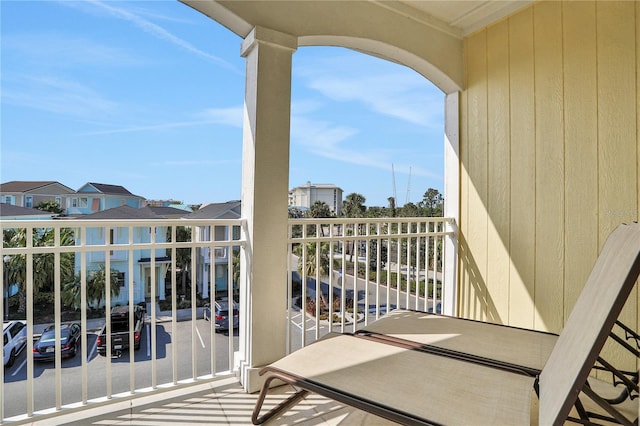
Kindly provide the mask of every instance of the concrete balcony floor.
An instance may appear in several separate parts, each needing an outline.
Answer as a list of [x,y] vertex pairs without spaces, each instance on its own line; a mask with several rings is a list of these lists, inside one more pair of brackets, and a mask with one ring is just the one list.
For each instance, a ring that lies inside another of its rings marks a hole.
[[[150,396],[123,401],[49,418],[35,419],[28,424],[41,426],[60,425],[128,425],[151,426],[236,425],[251,425],[251,416],[258,394],[246,394],[236,379],[227,379],[174,390]],[[318,395],[311,394],[282,415],[269,421],[266,425],[289,425],[293,424],[316,425],[391,425],[395,424],[379,417],[348,407]],[[281,386],[271,391],[263,406],[263,412],[285,399],[292,391],[291,386]]]
[[[82,426],[87,425],[175,426],[212,425],[251,425],[251,416],[258,394],[246,394],[235,377],[221,380],[184,387],[168,391],[98,406],[54,417],[34,419],[30,422],[22,423],[39,426],[64,425]],[[344,405],[315,394],[309,394],[306,398],[296,404],[283,414],[267,422],[267,426],[301,424],[305,425],[340,426],[368,425],[387,426],[396,424],[387,420]],[[294,391],[290,386],[286,385],[271,390],[264,403],[263,412],[271,408],[289,396]],[[619,409],[629,418],[636,418],[638,411],[638,401],[627,401]],[[600,381],[590,381],[597,391],[607,392]],[[586,409],[604,413],[590,402],[583,399]],[[537,420],[535,414],[531,424],[536,424]],[[534,400],[533,413],[538,408]],[[571,421],[564,424],[576,424]],[[570,415],[576,416],[575,410]],[[601,424],[612,424],[606,421]]]

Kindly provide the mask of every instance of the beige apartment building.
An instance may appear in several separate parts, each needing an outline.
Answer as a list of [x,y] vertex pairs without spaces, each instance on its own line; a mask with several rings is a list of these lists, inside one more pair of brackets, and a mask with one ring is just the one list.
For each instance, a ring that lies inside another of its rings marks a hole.
[[295,207],[302,210],[309,209],[315,202],[320,201],[326,203],[335,215],[341,215],[343,189],[331,184],[312,184],[309,180],[305,185],[301,186],[295,187],[289,191],[289,207]]

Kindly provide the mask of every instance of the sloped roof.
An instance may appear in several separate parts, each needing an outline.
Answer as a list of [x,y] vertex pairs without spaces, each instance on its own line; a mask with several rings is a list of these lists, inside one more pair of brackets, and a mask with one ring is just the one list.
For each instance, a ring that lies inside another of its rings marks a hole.
[[98,192],[103,194],[124,195],[132,196],[137,197],[124,187],[119,185],[105,184],[98,183],[88,182],[79,189],[78,192],[89,192],[87,191],[83,191],[87,186],[91,186]]
[[241,201],[230,201],[223,203],[211,203],[202,207],[198,210],[184,217],[186,219],[236,219],[240,218],[241,212]]
[[33,216],[50,217],[57,216],[57,214],[36,209],[30,208],[26,208],[19,206],[4,203],[0,203],[0,217],[7,218],[5,217],[28,216]]
[[74,193],[74,190],[56,181],[11,181],[0,184],[0,192],[5,193],[21,193],[36,190],[47,186],[54,185],[58,185],[62,187],[70,193]]
[[135,208],[125,205],[121,206],[86,215],[83,215],[78,218],[92,220],[103,220],[130,219],[163,219],[148,208]]
[[156,207],[152,206],[143,207],[150,210],[155,214],[162,217],[168,217],[177,216],[182,217],[190,214],[190,212],[182,209],[168,206],[160,206]]

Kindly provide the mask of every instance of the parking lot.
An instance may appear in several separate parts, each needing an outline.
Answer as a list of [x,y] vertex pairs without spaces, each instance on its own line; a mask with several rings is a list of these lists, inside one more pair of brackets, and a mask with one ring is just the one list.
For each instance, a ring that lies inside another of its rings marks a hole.
[[[120,358],[107,358],[98,354],[96,348],[97,333],[90,330],[81,345],[86,345],[86,360],[84,365],[87,370],[87,398],[91,399],[105,396],[109,386],[114,394],[152,386],[152,368],[156,370],[156,384],[171,383],[174,379],[174,346],[176,350],[176,372],[177,380],[191,379],[195,370],[196,376],[211,374],[211,322],[199,319],[194,323],[190,320],[178,322],[176,331],[172,334],[172,322],[157,322],[155,328],[155,358],[152,357],[152,335],[151,324],[147,322],[142,332],[140,349],[134,352],[133,386],[130,382],[130,360],[128,351],[124,352]],[[4,382],[5,416],[9,417],[25,413],[27,401],[27,359],[24,349],[17,357],[13,366],[5,369]],[[34,411],[54,407],[56,403],[55,396],[56,371],[54,362],[34,362],[33,370],[34,384]],[[82,353],[80,349],[77,356],[62,360],[61,376],[62,398],[62,405],[82,401]],[[238,338],[237,331],[231,336],[227,333],[214,333],[215,361],[215,371],[220,372],[230,370],[233,366],[229,356],[230,352],[237,350]]]

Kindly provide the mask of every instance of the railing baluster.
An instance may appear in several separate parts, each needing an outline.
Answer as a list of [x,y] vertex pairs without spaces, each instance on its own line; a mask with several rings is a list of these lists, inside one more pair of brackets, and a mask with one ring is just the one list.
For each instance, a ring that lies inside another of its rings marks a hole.
[[106,333],[106,373],[107,399],[112,398],[112,372],[111,357],[112,353],[111,342],[113,330],[112,331],[111,314],[111,304],[110,279],[111,264],[110,263],[110,228],[103,228],[103,233],[105,241],[105,249],[104,253],[105,263],[105,311]]
[[[172,337],[177,335],[177,246],[177,225],[171,225],[171,241],[174,243],[171,248],[171,274],[172,286],[171,303],[172,319],[171,323]],[[172,376],[174,385],[178,383],[178,351],[177,345],[173,344],[172,347]],[[151,307],[154,312],[156,307]]]
[[[157,332],[156,328],[157,324],[156,301],[156,285],[155,250],[151,248],[150,253],[150,293],[151,298],[150,303],[152,313],[151,318],[151,389],[157,389]],[[155,241],[155,226],[151,227],[150,237],[151,247],[154,247]]]
[[[60,343],[61,339],[60,325],[61,327],[61,284],[60,261],[60,252],[56,251],[54,254],[54,293],[55,341]],[[62,394],[61,381],[62,383],[61,345],[55,344],[55,385],[56,409],[60,411],[62,404]],[[60,247],[60,228],[54,228],[54,247]]]

